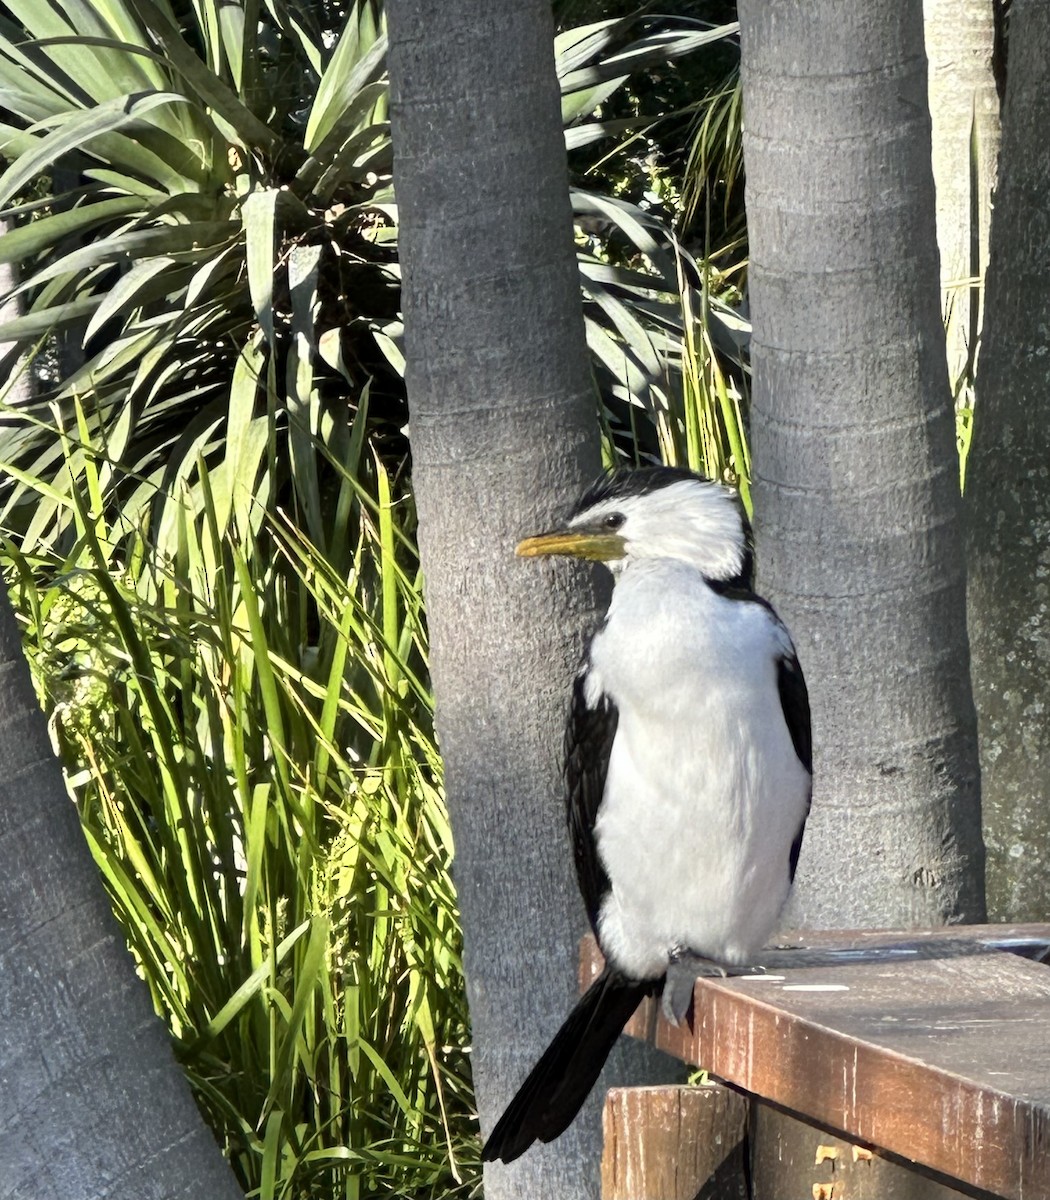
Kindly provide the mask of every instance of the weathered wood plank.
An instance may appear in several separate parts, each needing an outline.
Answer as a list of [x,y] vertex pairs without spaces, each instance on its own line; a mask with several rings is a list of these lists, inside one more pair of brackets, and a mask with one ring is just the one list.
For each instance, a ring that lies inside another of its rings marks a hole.
[[[877,954],[873,962],[785,969],[776,975],[697,979],[693,1022],[676,1027],[663,1019],[654,1001],[633,1020],[628,1032],[651,1037],[658,1047],[831,1130],[1012,1200],[1050,1200],[1050,970],[1045,965],[989,949],[980,941],[999,935],[1022,938],[1029,948],[1041,937],[1049,941],[1050,926],[991,931],[986,926],[927,935],[835,935],[841,949],[885,950],[889,942],[976,939],[978,952],[942,958]],[[806,936],[807,947],[828,949],[830,938]]]
[[606,1098],[603,1116],[602,1200],[747,1200],[746,1135],[748,1103],[740,1094],[722,1086],[713,1084],[699,1087],[671,1086],[611,1089]]

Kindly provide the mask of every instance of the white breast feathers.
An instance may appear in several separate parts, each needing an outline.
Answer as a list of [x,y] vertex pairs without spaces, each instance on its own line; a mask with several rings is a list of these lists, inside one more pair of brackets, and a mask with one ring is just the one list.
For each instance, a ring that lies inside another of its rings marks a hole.
[[599,932],[605,955],[630,974],[642,977],[663,974],[672,950],[680,947],[727,964],[746,962],[770,937],[790,887],[790,851],[808,807],[810,777],[795,751],[782,709],[777,680],[778,660],[794,652],[786,630],[765,605],[720,596],[687,564],[661,559],[632,563],[619,577],[605,625],[592,642],[588,701],[594,703],[603,691],[618,709],[618,725],[594,836],[612,888],[600,913]]

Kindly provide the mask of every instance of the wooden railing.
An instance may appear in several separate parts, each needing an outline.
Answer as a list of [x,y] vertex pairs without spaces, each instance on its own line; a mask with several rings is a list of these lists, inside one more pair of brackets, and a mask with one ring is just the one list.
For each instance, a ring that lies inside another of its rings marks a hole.
[[[714,1102],[673,1089],[629,1089],[611,1094],[606,1111],[606,1159],[603,1170],[605,1200],[735,1196],[729,1181],[719,1190],[703,1172],[720,1169],[719,1146],[705,1159],[704,1142],[719,1136],[727,1151],[752,1099],[764,1101],[836,1136],[817,1145],[812,1195],[818,1200],[850,1200],[835,1179],[848,1165],[889,1156],[971,1195],[976,1191],[1011,1200],[1050,1200],[1050,964],[1050,924],[1019,926],[969,926],[925,932],[787,935],[788,948],[764,954],[761,973],[726,978],[702,977],[695,981],[692,1012],[677,1027],[664,1016],[659,1000],[646,1003],[627,1029],[744,1095]],[[582,950],[584,982],[600,969],[600,954],[589,939]],[[691,1176],[683,1178],[683,1160],[697,1163]]]

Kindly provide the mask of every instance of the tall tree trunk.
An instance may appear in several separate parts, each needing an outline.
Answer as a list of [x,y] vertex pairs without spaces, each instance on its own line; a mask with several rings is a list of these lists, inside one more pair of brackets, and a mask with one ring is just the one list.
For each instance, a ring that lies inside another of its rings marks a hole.
[[792,917],[809,925],[927,925],[984,916],[975,716],[969,683],[958,471],[940,311],[921,0],[740,0],[752,312],[754,494],[761,581],[797,638],[813,702],[816,760],[814,806],[804,842]]
[[3,790],[0,821],[0,1077],[5,1081],[0,1143],[4,1196],[16,1200],[91,1200],[164,1200],[237,1197],[239,1192],[173,1058],[167,1033],[154,1012],[117,928],[48,740],[45,720],[35,698],[6,591],[0,587],[0,749]]
[[932,121],[932,160],[936,191],[936,218],[942,289],[946,317],[948,370],[953,387],[966,377],[971,351],[975,357],[982,316],[980,284],[964,282],[983,279],[987,262],[992,190],[995,182],[999,143],[999,98],[993,65],[996,51],[996,26],[993,0],[924,0],[925,42],[929,65],[929,103]]
[[[740,0],[752,315],[754,497],[760,581],[794,632],[812,696],[816,784],[790,919],[812,926],[928,925],[983,917],[982,860],[975,718],[969,682],[958,470],[940,309],[921,0]],[[813,1128],[784,1118],[754,1124],[755,1196],[798,1196],[811,1188]],[[908,1198],[933,1194],[892,1164],[881,1165],[879,1187]]]
[[[440,742],[456,846],[455,870],[464,926],[467,982],[473,1029],[473,1071],[482,1129],[487,1131],[575,1001],[577,942],[587,923],[571,874],[560,763],[567,700],[585,629],[595,617],[594,578],[586,568],[518,562],[513,549],[520,536],[544,527],[599,468],[595,399],[586,355],[548,0],[497,6],[480,0],[391,0],[387,9],[412,450]],[[599,1122],[596,1096],[582,1118],[550,1147],[536,1147],[515,1164],[486,1168],[487,1200],[595,1197],[599,1179]]]
[[979,710],[988,850],[989,908],[995,918],[1009,920],[1045,919],[1050,912],[1050,614],[1050,278],[1050,158],[1045,147],[1050,118],[1050,7],[1042,0],[1015,0],[1011,11],[1010,58],[1003,121],[1003,140],[987,282],[985,335],[978,381],[974,439],[967,476],[970,624],[975,695]]

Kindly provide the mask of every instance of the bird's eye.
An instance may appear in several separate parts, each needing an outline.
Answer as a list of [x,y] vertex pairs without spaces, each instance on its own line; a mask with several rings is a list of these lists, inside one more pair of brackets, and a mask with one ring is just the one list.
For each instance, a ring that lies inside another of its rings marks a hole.
[[619,513],[611,513],[604,517],[601,522],[603,528],[612,531],[619,529],[624,524],[625,518],[623,514]]

